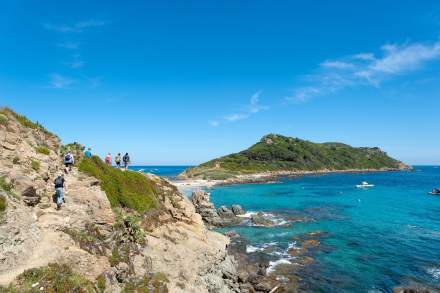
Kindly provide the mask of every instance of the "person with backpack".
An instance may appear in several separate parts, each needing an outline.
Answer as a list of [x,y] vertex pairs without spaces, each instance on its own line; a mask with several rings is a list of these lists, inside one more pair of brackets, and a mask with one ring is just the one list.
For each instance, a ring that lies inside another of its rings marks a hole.
[[112,158],[110,153],[108,153],[105,158],[105,162],[110,168],[112,165]]
[[65,171],[66,173],[70,172],[74,163],[74,158],[73,154],[69,151],[68,152],[64,158],[64,163],[66,168]]
[[118,153],[115,158],[115,162],[118,169],[119,168],[121,167],[121,155],[122,154]]
[[128,153],[126,153],[123,158],[125,170],[129,169],[128,168],[128,166],[130,162],[130,158]]
[[88,148],[84,153],[84,157],[86,158],[90,158],[92,156],[91,149],[92,148]]
[[62,203],[64,203],[65,202],[64,197],[65,192],[67,189],[67,187],[65,181],[64,176],[62,172],[60,172],[60,173],[54,181],[55,188],[56,194],[56,199],[57,209],[58,211],[61,207]]

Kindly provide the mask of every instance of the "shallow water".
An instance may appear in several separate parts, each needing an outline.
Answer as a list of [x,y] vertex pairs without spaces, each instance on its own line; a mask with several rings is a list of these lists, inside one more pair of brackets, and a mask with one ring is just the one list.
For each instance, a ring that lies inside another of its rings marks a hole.
[[[275,184],[219,186],[212,190],[211,198],[217,207],[224,205],[240,204],[248,211],[262,211],[272,214],[279,223],[291,222],[291,227],[281,226],[267,228],[248,225],[232,228],[251,242],[246,249],[250,253],[267,253],[272,265],[269,271],[274,271],[279,263],[295,263],[296,259],[287,253],[288,249],[299,246],[304,233],[321,231],[321,237],[316,237],[320,244],[313,255],[314,261],[312,265],[303,267],[300,273],[303,280],[300,286],[310,292],[391,292],[393,287],[414,282],[425,284],[440,289],[440,196],[427,195],[432,188],[440,186],[440,167],[416,167],[414,172],[396,172],[353,174],[336,174],[320,176],[310,176],[290,179],[286,178]],[[362,190],[354,186],[363,181],[375,184],[374,188]]]

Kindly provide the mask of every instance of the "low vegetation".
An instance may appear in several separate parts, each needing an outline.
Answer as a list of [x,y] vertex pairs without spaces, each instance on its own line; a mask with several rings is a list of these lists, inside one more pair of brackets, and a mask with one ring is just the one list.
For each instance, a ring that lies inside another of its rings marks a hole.
[[0,125],[6,125],[8,120],[8,117],[5,115],[1,113],[0,114]]
[[17,156],[15,156],[12,161],[14,165],[20,164],[20,158]]
[[4,196],[0,194],[0,214],[6,210],[7,204],[5,196]]
[[300,139],[271,134],[262,138],[261,141],[246,150],[210,161],[197,167],[188,169],[184,174],[189,177],[197,177],[209,179],[225,179],[240,174],[248,174],[271,171],[306,171],[329,170],[370,169],[393,168],[399,168],[402,163],[390,157],[378,148],[367,148],[365,147],[357,148],[341,143],[315,143]]
[[9,116],[9,115],[15,118],[22,126],[30,128],[39,130],[48,135],[55,136],[54,134],[49,131],[40,124],[37,122],[33,122],[23,115],[21,115],[15,112],[11,109],[7,107],[3,107],[5,108],[0,108],[0,114],[5,116]]
[[46,147],[42,146],[38,146],[36,149],[36,152],[40,154],[49,155],[50,155],[50,150]]
[[53,264],[49,264],[48,266],[27,270],[20,275],[13,284],[6,288],[0,288],[0,292],[10,293],[33,292],[67,292],[90,293],[95,292],[95,285],[83,276],[75,272],[67,265]]
[[79,170],[100,180],[102,189],[105,191],[112,207],[122,207],[132,209],[140,213],[142,213],[150,209],[156,208],[160,208],[160,204],[157,198],[152,185],[153,185],[145,176],[137,172],[131,171],[124,171],[110,167],[103,162],[98,156],[93,156],[90,158],[86,158],[81,161],[79,165]]
[[6,182],[6,181],[4,177],[0,177],[0,189],[6,192],[7,193],[12,193],[13,185],[14,184],[10,183]]
[[31,165],[32,169],[37,172],[40,170],[40,162],[35,160],[32,160]]
[[167,285],[169,281],[165,275],[165,274],[159,272],[152,275],[146,275],[142,278],[132,280],[126,284],[121,293],[140,293],[161,292],[166,293],[168,292]]
[[101,234],[99,230],[95,225],[91,224],[87,224],[84,230],[80,230],[76,228],[66,228],[62,231],[71,236],[71,237],[82,249],[87,251],[92,254],[97,255],[106,255],[106,249],[110,247],[107,245],[105,236]]

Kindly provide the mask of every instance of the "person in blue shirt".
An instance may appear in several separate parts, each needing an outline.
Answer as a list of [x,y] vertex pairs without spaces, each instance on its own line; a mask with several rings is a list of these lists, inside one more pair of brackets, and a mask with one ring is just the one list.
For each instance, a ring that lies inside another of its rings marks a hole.
[[92,156],[91,149],[92,148],[88,148],[85,152],[84,155],[86,158],[90,158]]

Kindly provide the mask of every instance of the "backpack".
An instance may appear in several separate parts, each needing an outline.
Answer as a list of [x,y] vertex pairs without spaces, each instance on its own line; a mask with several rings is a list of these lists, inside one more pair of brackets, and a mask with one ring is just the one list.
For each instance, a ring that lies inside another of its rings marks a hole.
[[64,160],[65,158],[66,163],[67,162],[71,161],[72,157],[71,154],[67,153],[69,154],[66,154]]
[[55,180],[55,187],[63,187],[64,183],[64,179],[60,176],[58,176]]
[[127,155],[126,154],[123,158],[124,162],[129,162],[130,161],[130,157]]

